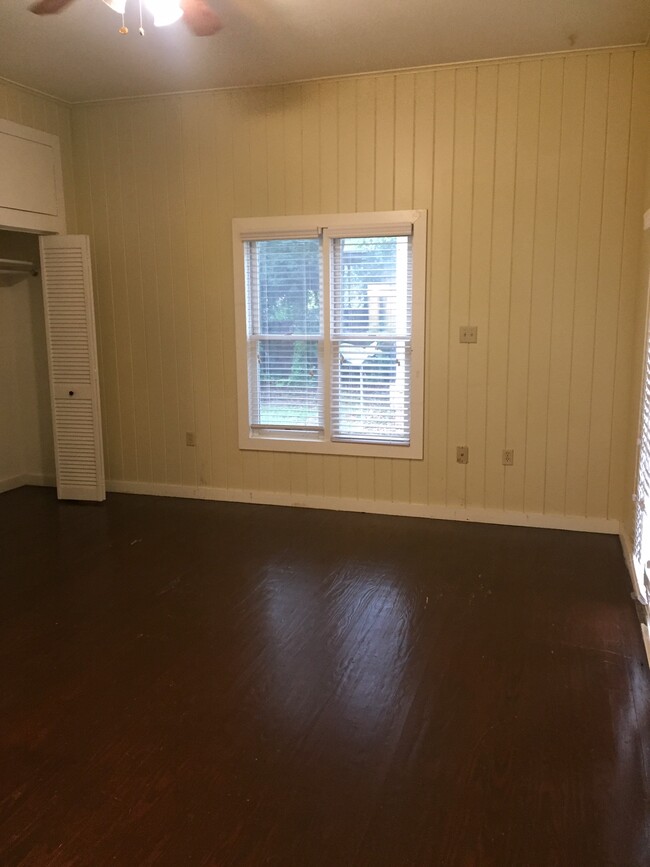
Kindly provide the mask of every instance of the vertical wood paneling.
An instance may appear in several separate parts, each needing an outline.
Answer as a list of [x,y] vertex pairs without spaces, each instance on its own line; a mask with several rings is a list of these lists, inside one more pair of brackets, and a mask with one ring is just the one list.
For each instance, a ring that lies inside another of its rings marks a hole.
[[632,55],[612,55],[610,61],[607,124],[599,262],[595,303],[595,315],[589,425],[587,445],[587,515],[607,515],[609,484],[609,459],[611,451],[611,423],[617,347],[617,319],[618,315],[627,183],[632,71]]
[[504,502],[505,470],[499,458],[506,443],[507,395],[511,288],[516,164],[517,157],[516,142],[518,109],[519,67],[513,64],[500,67],[498,73],[495,148],[495,165],[489,295],[488,304],[488,350],[486,371],[488,399],[486,417],[485,506],[491,509],[502,509]]
[[488,460],[494,460],[494,455],[486,455],[487,434],[486,417],[488,398],[487,363],[489,340],[489,288],[494,191],[497,82],[498,70],[494,67],[481,67],[477,72],[476,95],[476,125],[474,138],[473,177],[469,302],[468,323],[477,326],[480,339],[478,343],[468,347],[467,358],[468,365],[466,398],[467,404],[467,422],[471,459],[467,467],[467,505],[483,508],[485,500],[485,468]]
[[182,478],[181,455],[181,438],[178,371],[177,361],[179,348],[176,338],[176,319],[174,305],[173,249],[176,241],[172,233],[170,212],[171,208],[168,179],[168,166],[181,155],[177,153],[170,154],[168,135],[173,119],[169,98],[142,104],[148,115],[148,133],[147,144],[151,162],[152,218],[154,233],[154,257],[157,288],[157,306],[160,348],[160,360],[163,386],[162,405],[164,424],[164,441],[167,483],[180,484]]
[[62,148],[62,159],[64,194],[66,209],[66,222],[68,232],[75,233],[79,231],[76,213],[76,202],[75,167],[73,163],[72,116],[70,107],[47,101],[46,110],[49,126],[56,129],[60,139]]
[[121,301],[128,324],[129,347],[126,358],[130,365],[130,381],[129,398],[132,406],[134,425],[134,455],[138,480],[146,481],[152,478],[151,441],[146,333],[142,299],[143,285],[142,271],[143,263],[138,220],[138,197],[134,142],[132,126],[132,104],[124,103],[117,114],[116,139],[116,156],[120,181],[119,189],[120,197],[119,201],[124,262],[122,293]]
[[[127,216],[127,232],[129,227],[128,221],[133,215],[137,228],[130,231],[130,241],[136,248],[127,252],[128,259],[136,255],[140,286],[133,281],[129,282],[129,294],[133,301],[138,301],[142,311],[142,332],[135,331],[133,339],[135,344],[144,339],[146,392],[137,389],[137,402],[140,413],[146,411],[149,426],[150,478],[144,477],[144,481],[167,478],[167,464],[165,414],[165,385],[163,376],[158,284],[158,272],[160,265],[156,250],[156,238],[152,216],[154,205],[154,185],[156,181],[150,160],[149,145],[151,134],[151,126],[148,112],[143,112],[137,102],[129,103],[133,164],[135,201],[132,205],[134,214]],[[77,151],[74,169],[78,172],[79,160]],[[79,202],[84,184],[79,183]],[[91,229],[91,242],[95,239]],[[80,211],[81,222],[84,218]]]
[[20,90],[18,96],[20,108],[20,123],[32,127],[35,123],[35,96],[32,92],[25,90]]
[[[384,75],[74,108],[72,130],[64,108],[0,85],[0,113],[19,121],[62,128],[73,139],[78,229],[93,235],[109,477],[324,496],[617,518],[622,508],[637,276],[639,195],[646,142],[643,114],[649,76],[648,52],[616,51]],[[238,448],[231,238],[231,217],[402,208],[428,209],[425,446],[424,461],[240,452]],[[466,323],[479,326],[479,344],[459,345],[458,328]],[[455,446],[470,445],[470,465],[456,465]],[[500,452],[515,448],[515,466],[503,468]],[[197,449],[184,446],[185,430],[197,432]]]
[[583,135],[584,131],[584,99],[586,83],[586,58],[581,56],[565,59],[563,92],[557,218],[555,226],[553,290],[551,301],[551,325],[548,374],[549,378],[545,452],[546,458],[544,512],[562,513],[564,509],[570,399],[570,363],[572,342],[578,229],[579,225]]
[[[249,132],[246,121],[249,94],[242,90],[229,94],[230,109],[229,126],[223,130],[226,138],[230,134],[231,159],[229,163],[232,189],[231,216],[243,216],[249,213],[252,207],[252,196],[250,178],[250,149]],[[228,283],[223,287],[222,328],[224,343],[224,375],[226,379],[226,405],[234,408],[237,404],[235,389],[236,380],[234,318],[234,300],[232,290],[232,267],[231,256],[224,252],[230,264]],[[237,412],[228,412],[226,422],[227,455],[228,467],[228,487],[244,486],[244,465],[250,478],[252,472],[250,465],[259,458],[253,455],[245,456],[238,448]],[[277,170],[280,178],[284,180],[283,161],[281,156]],[[283,133],[280,125],[278,151],[282,151]],[[282,185],[282,197],[284,203],[284,185]]]
[[[546,456],[546,422],[548,407],[550,356],[550,335],[552,321],[554,264],[558,210],[558,189],[562,110],[564,60],[557,58],[544,63],[542,69],[539,116],[538,153],[534,225],[535,229],[530,309],[530,325],[528,349],[528,373],[526,406],[525,451],[516,452],[517,466],[523,462],[524,476],[524,510],[534,512],[543,512]],[[534,394],[534,401],[528,398]]]
[[[232,334],[234,318],[231,287],[233,273],[230,235],[228,228],[231,224],[233,209],[233,159],[231,143],[231,102],[229,94],[215,94],[211,114],[213,125],[212,140],[206,143],[206,158],[212,170],[203,181],[213,179],[216,191],[215,199],[207,199],[204,209],[209,212],[208,225],[215,229],[206,240],[206,255],[211,266],[208,276],[208,298],[212,301],[209,318],[210,326],[208,336],[209,346],[211,386],[214,399],[211,408],[212,453],[213,457],[213,484],[219,487],[228,487],[231,483],[229,454],[233,444],[229,441],[230,424],[227,416],[236,414],[237,398],[231,379],[232,359],[228,370],[226,358],[235,349]],[[230,315],[231,329],[225,324]]]
[[447,502],[450,506],[466,506],[466,487],[468,466],[456,463],[456,445],[467,445],[470,449],[470,460],[474,460],[472,451],[473,431],[468,430],[467,393],[469,354],[473,347],[459,342],[459,326],[469,324],[472,238],[472,216],[473,200],[477,70],[471,67],[458,70],[455,75],[455,90],[453,168],[453,193],[451,219],[451,271],[448,342],[449,368],[447,384],[448,400],[448,431]]
[[204,130],[210,126],[203,121],[211,107],[210,96],[200,95],[183,101],[181,105],[181,121],[183,133],[182,152],[182,176],[184,180],[183,216],[187,226],[187,289],[192,379],[191,407],[196,446],[184,448],[193,452],[194,470],[197,484],[205,485],[212,474],[210,439],[210,416],[211,398],[208,374],[206,327],[206,298],[203,223],[207,216],[203,208],[202,185],[208,167],[204,166],[202,149]]
[[430,265],[428,292],[427,334],[428,366],[425,372],[427,383],[427,412],[429,436],[427,445],[428,461],[428,499],[430,503],[447,502],[447,469],[448,455],[452,447],[448,440],[447,421],[448,407],[449,357],[448,353],[451,261],[451,219],[453,196],[453,164],[455,97],[455,73],[452,69],[435,73],[433,176],[432,202],[430,218],[430,240],[428,254]]
[[300,89],[301,131],[302,152],[301,156],[302,178],[302,204],[304,213],[318,213],[320,209],[320,136],[319,85],[315,83],[301,85]]
[[505,472],[504,505],[507,510],[518,511],[523,510],[526,457],[526,421],[528,406],[528,384],[534,242],[536,227],[536,203],[538,188],[537,168],[539,151],[541,62],[532,62],[522,65],[519,80],[517,141],[510,306],[509,325],[509,351],[507,381],[506,442],[503,447],[513,447],[519,459]]
[[20,100],[21,89],[3,82],[4,100],[4,117],[7,119],[17,123],[22,123]]
[[128,161],[118,127],[120,112],[109,115],[100,115],[98,130],[102,143],[104,181],[103,190],[106,212],[106,225],[110,249],[108,266],[111,286],[111,311],[114,323],[113,334],[113,348],[121,424],[121,444],[122,470],[126,477],[139,478],[133,373],[133,359],[131,347],[131,334],[127,269],[133,261],[132,256],[127,260],[123,201]]
[[585,114],[582,158],[580,214],[578,234],[570,373],[570,394],[567,460],[565,476],[565,511],[571,514],[586,515],[589,426],[591,403],[591,389],[600,244],[601,238],[609,79],[609,55],[596,55],[588,58],[585,100]]

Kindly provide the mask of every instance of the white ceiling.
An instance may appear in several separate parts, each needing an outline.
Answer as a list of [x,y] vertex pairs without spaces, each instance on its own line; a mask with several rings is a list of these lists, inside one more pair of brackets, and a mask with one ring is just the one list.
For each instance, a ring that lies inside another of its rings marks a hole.
[[60,15],[40,18],[28,12],[29,0],[2,0],[0,19],[0,76],[74,102],[175,91],[292,81],[341,74],[594,47],[645,44],[650,30],[650,0],[413,0],[209,0],[225,21],[225,29],[212,38],[192,38],[181,22],[165,29],[154,29],[145,13],[146,37],[137,36],[137,0],[128,0],[133,9],[126,19],[131,31],[127,37],[117,34],[120,18],[99,0],[77,0]]

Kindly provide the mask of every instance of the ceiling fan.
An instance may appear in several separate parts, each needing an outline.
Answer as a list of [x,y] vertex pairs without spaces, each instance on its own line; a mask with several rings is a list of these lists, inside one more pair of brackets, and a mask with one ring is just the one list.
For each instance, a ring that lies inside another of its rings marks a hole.
[[[205,0],[145,0],[146,5],[154,15],[154,26],[165,26],[173,23],[182,17],[192,33],[197,36],[211,36],[221,29],[222,23],[218,15],[213,11]],[[74,0],[37,0],[29,7],[34,14],[43,15],[59,13]],[[126,0],[104,0],[110,7],[124,16]],[[120,33],[129,33],[123,22]],[[144,35],[141,20],[139,32]]]

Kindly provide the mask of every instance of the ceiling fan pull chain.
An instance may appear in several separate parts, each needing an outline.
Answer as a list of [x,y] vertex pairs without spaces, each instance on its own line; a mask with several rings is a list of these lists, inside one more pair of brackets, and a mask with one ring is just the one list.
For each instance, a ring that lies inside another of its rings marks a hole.
[[140,21],[139,32],[140,36],[144,36],[145,32],[143,27],[142,10],[142,0],[139,0],[139,13]]
[[123,12],[122,14],[122,26],[120,27],[118,32],[123,35],[127,35],[128,33],[128,27],[126,27],[125,22],[125,17]]

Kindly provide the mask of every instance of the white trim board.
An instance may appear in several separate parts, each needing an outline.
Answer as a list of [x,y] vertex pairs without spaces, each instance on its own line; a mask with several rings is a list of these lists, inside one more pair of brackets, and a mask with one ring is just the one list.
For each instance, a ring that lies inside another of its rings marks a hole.
[[[483,509],[356,499],[326,497],[236,489],[130,481],[106,480],[107,492],[256,504],[355,512],[490,524],[618,535],[623,541],[618,520],[614,519]],[[0,480],[0,492],[24,485],[56,486],[54,476],[28,474],[7,480],[11,485],[3,488]]]
[[633,591],[634,598],[639,598],[633,555],[633,547],[631,541],[622,526],[619,535],[620,541],[625,563],[628,571]]
[[15,476],[0,480],[0,494],[23,486],[28,483],[25,480],[26,476],[22,475]]
[[[642,602],[639,593],[637,585],[636,573],[632,551],[632,544],[625,531],[622,528],[619,537],[632,588],[632,595],[635,600]],[[641,623],[641,628],[642,636],[647,658],[648,665],[650,668],[650,633],[647,626]]]
[[644,587],[641,587],[633,554],[633,545],[627,534],[622,527],[619,536],[619,537],[625,561],[630,578],[633,591],[633,596],[643,605],[650,606],[650,599],[645,598],[647,595]]
[[107,491],[118,493],[138,494],[269,505],[273,505],[379,514],[481,523],[613,534],[619,534],[619,521],[610,519],[494,510],[478,508],[465,508],[436,505],[416,504],[346,498],[338,498],[236,489],[125,481],[107,481]]
[[6,492],[26,485],[39,486],[50,486],[54,487],[56,483],[55,477],[41,474],[23,474],[4,479],[0,479],[0,493]]
[[643,640],[646,652],[649,668],[650,666],[650,632],[647,626],[641,623],[641,628]]

